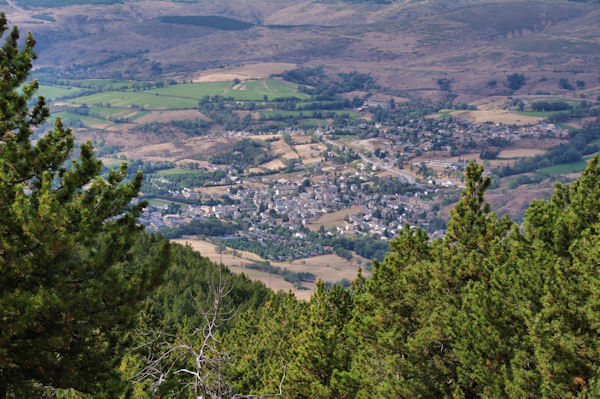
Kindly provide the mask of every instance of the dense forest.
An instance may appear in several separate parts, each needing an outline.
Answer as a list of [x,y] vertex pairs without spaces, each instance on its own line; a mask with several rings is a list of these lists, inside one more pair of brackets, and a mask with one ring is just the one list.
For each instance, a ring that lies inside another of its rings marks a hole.
[[[423,230],[403,229],[393,241],[383,262],[374,262],[371,278],[357,277],[349,289],[319,283],[317,291],[308,302],[299,301],[290,295],[274,294],[263,304],[264,293],[249,298],[250,304],[243,303],[246,310],[236,313],[235,323],[225,326],[216,352],[228,354],[227,360],[214,369],[207,365],[199,371],[203,374],[218,373],[226,397],[236,394],[276,394],[280,389],[285,398],[416,397],[497,397],[590,398],[599,395],[599,305],[600,282],[597,277],[600,255],[600,166],[594,157],[581,177],[570,185],[558,185],[551,200],[533,202],[526,214],[522,229],[507,217],[497,218],[483,198],[490,181],[479,166],[472,164],[467,169],[467,186],[458,205],[453,209],[446,237],[431,241]],[[156,386],[146,379],[147,396],[151,397],[155,388],[161,395],[186,397],[188,390],[183,384],[193,382],[188,376],[172,373],[163,384]],[[195,338],[182,327],[156,319],[157,325],[172,327],[169,331],[179,338],[192,343]],[[129,363],[128,373],[134,373],[147,365],[138,357],[139,363]],[[179,358],[177,367],[195,368],[189,358],[187,362]],[[239,304],[238,288],[234,288],[232,299]],[[168,311],[163,315],[171,320],[179,316]],[[192,327],[202,327],[206,323],[199,319]]]

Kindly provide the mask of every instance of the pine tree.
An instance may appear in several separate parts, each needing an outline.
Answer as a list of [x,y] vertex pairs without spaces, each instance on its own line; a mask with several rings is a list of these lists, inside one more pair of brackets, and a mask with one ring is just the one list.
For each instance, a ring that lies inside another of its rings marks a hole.
[[535,364],[541,380],[540,397],[553,398],[595,397],[592,393],[597,390],[600,379],[600,286],[599,272],[600,268],[600,166],[597,155],[591,160],[579,179],[568,185],[558,184],[550,201],[535,201],[527,212],[525,220],[525,234],[531,242],[532,255],[537,268],[537,279],[540,289],[533,292],[531,301],[536,304],[537,310],[529,320],[529,338],[534,344]]
[[352,302],[351,293],[337,285],[327,289],[322,281],[319,281],[307,307],[300,318],[299,328],[300,332],[291,342],[292,354],[284,387],[288,390],[286,396],[290,398],[346,398],[344,384],[338,383],[338,375],[349,368],[351,357],[347,355],[352,352],[351,341],[347,335],[346,325],[350,321],[352,313]]
[[[159,282],[168,264],[168,246],[164,245],[154,257],[132,259],[131,248],[141,229],[135,221],[146,203],[131,204],[141,189],[142,177],[140,173],[129,183],[124,182],[127,169],[124,164],[119,171],[111,171],[106,179],[99,177],[103,164],[95,158],[90,143],[81,145],[78,158],[66,167],[74,149],[74,135],[57,119],[53,129],[32,142],[35,130],[50,114],[42,96],[32,100],[38,84],[35,80],[27,82],[35,55],[33,38],[29,33],[21,50],[18,45],[19,31],[14,27],[0,52],[0,324],[0,399],[11,393],[22,397],[30,382],[60,388],[73,388],[85,392],[120,390],[116,368],[127,342],[127,333],[135,323],[142,302]],[[0,30],[2,36],[8,27],[3,13],[0,17]]]

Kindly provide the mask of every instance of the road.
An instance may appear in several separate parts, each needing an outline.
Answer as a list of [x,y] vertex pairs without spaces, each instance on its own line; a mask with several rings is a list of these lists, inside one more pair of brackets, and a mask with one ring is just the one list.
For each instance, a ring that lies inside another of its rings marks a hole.
[[[413,184],[417,181],[413,176],[397,170],[390,166],[384,163],[379,160],[374,160],[367,157],[359,151],[355,149],[362,160],[367,163],[377,166],[380,169],[394,174],[406,180],[409,184]],[[323,137],[323,141],[333,146],[342,147],[339,143],[336,143],[328,139],[324,138]]]

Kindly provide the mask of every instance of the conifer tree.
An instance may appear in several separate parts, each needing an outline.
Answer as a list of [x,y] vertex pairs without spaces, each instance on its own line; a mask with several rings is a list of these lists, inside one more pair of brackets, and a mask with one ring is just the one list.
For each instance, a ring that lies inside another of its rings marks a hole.
[[[19,49],[19,31],[15,26],[0,51],[0,374],[0,399],[8,394],[25,397],[29,383],[60,388],[73,388],[85,392],[114,392],[120,389],[119,378],[115,371],[126,344],[127,333],[135,323],[140,305],[158,283],[168,264],[168,246],[164,245],[159,252],[150,257],[132,258],[131,248],[140,230],[136,218],[145,205],[143,201],[133,206],[132,201],[138,194],[143,180],[139,173],[131,183],[124,182],[127,168],[124,164],[119,171],[112,171],[106,179],[101,177],[102,163],[94,157],[91,143],[81,145],[78,159],[73,159],[70,167],[66,166],[73,153],[74,139],[70,129],[65,129],[58,117],[53,129],[33,141],[35,130],[50,114],[42,96],[32,100],[39,83],[27,80],[35,57],[33,37],[28,33],[23,49]],[[0,17],[0,31],[2,35],[9,28],[3,13]]]
[[323,281],[319,281],[307,307],[300,319],[299,327],[300,333],[291,341],[292,357],[288,369],[287,380],[284,385],[287,389],[287,398],[341,398],[346,397],[344,384],[339,382],[339,374],[347,370],[350,364],[350,353],[352,352],[351,341],[347,335],[346,325],[350,320],[352,313],[352,300],[350,292],[337,285],[327,290]]
[[598,390],[600,375],[600,282],[599,274],[600,268],[600,166],[596,155],[579,178],[570,185],[558,185],[550,201],[535,201],[525,215],[525,234],[531,242],[532,254],[537,270],[529,272],[529,281],[535,281],[540,289],[531,292],[531,302],[536,305],[537,310],[528,321],[529,339],[534,343],[534,363],[540,377],[540,396],[547,398],[593,397],[593,389]]

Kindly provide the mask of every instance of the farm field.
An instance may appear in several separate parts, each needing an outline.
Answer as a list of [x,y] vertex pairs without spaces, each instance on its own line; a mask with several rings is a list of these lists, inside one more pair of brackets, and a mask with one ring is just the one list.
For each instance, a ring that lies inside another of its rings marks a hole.
[[231,90],[226,92],[224,96],[231,97],[237,100],[263,100],[265,95],[270,99],[279,98],[297,97],[301,99],[308,99],[309,95],[298,92],[296,85],[282,80],[274,79],[266,79],[264,80],[253,80],[242,83]]
[[285,167],[285,165],[280,159],[276,158],[268,162],[261,164],[256,167],[249,170],[252,173],[259,173],[263,171],[268,170],[273,171],[281,169]]
[[271,144],[271,151],[275,154],[281,154],[282,157],[289,159],[294,159],[298,157],[298,156],[294,150],[286,143],[282,140],[279,140],[272,143]]
[[147,81],[117,80],[110,79],[69,79],[65,80],[61,80],[61,82],[74,87],[94,89],[120,89],[125,87],[129,88],[138,87],[142,87],[145,85],[152,84],[155,82]]
[[303,157],[308,158],[312,158],[319,157],[322,151],[326,150],[326,146],[321,143],[317,143],[313,144],[300,144],[295,146],[296,151]]
[[491,109],[487,110],[452,111],[448,114],[454,117],[459,117],[475,123],[484,123],[490,121],[496,123],[519,125],[525,125],[538,123],[542,121],[544,117],[535,115],[526,115],[507,110],[499,109]]
[[99,116],[106,119],[113,118],[118,118],[125,119],[129,121],[133,121],[149,114],[149,111],[140,111],[135,109],[127,108],[105,107],[93,106],[89,108],[90,116]]
[[[280,276],[247,268],[243,266],[254,261],[264,261],[261,257],[251,252],[228,249],[222,253],[218,253],[217,246],[209,242],[197,239],[186,238],[170,240],[183,245],[189,244],[195,250],[217,264],[222,263],[236,273],[243,273],[253,280],[261,281],[270,288],[276,290],[293,291],[296,296],[301,299],[308,299],[315,289],[314,283],[302,282],[307,289],[302,290],[294,289],[293,285],[285,281]],[[308,272],[325,281],[336,282],[345,278],[351,280],[355,278],[359,264],[349,261],[333,254],[329,254],[310,258],[295,260],[291,262],[271,262],[272,265],[295,272]]]
[[65,121],[78,121],[87,126],[95,128],[99,128],[103,129],[106,128],[112,124],[112,122],[107,121],[103,119],[96,118],[68,112],[61,112],[53,115],[60,118]]
[[[285,118],[300,118],[302,127],[316,127],[328,123],[322,117],[333,114],[354,117],[359,115],[344,110],[290,111],[271,109],[271,102],[281,98],[295,97],[301,101],[310,99],[309,95],[299,92],[298,85],[279,79],[268,78],[242,81],[215,81],[164,85],[164,82],[154,82],[106,80],[99,79],[63,80],[56,84],[43,85],[39,92],[51,101],[62,100],[56,106],[69,106],[76,107],[84,105],[88,107],[90,118],[111,120],[112,124],[100,124],[97,120],[71,116],[71,120],[77,120],[89,127],[93,128],[122,130],[129,127],[114,124],[124,122],[137,124],[154,122],[165,123],[182,120],[201,119],[210,122],[210,118],[198,110],[199,103],[208,97],[221,96],[237,103],[241,101],[259,101],[258,108],[254,113],[254,120],[260,118],[265,120]],[[248,111],[233,111],[241,118],[245,117]],[[281,122],[274,122],[271,128],[281,125]],[[98,91],[91,95],[89,91]],[[230,109],[229,104],[225,107]]]
[[591,159],[591,155],[578,161],[570,163],[555,165],[548,167],[537,170],[540,172],[545,173],[552,175],[558,175],[574,173],[583,171],[587,165],[588,161]]
[[292,83],[277,79],[262,79],[260,80],[251,80],[236,84],[230,81],[208,82],[193,83],[173,85],[161,88],[146,90],[141,93],[148,94],[157,94],[162,96],[181,97],[190,98],[199,100],[205,96],[213,96],[218,95],[226,97],[231,97],[237,100],[264,100],[265,94],[269,99],[295,97],[306,99],[310,97],[306,94],[298,92],[297,86]]
[[171,97],[151,94],[140,92],[126,92],[110,91],[72,99],[69,101],[76,104],[85,104],[89,106],[96,104],[109,104],[114,107],[131,107],[133,106],[154,109],[189,109],[197,107],[197,101],[192,99]]
[[172,202],[160,199],[152,198],[150,199],[148,199],[148,201],[149,205],[154,206],[162,206],[171,204]]
[[203,82],[230,81],[236,79],[236,78],[241,80],[266,78],[273,74],[280,74],[287,70],[292,70],[297,68],[298,64],[270,62],[263,62],[259,63],[252,63],[243,65],[239,67],[224,68],[202,71],[194,80],[194,82]]
[[223,82],[217,82],[195,83],[174,85],[156,89],[145,90],[141,93],[150,94],[156,94],[164,96],[181,97],[196,99],[200,99],[205,96],[223,95],[224,91],[232,86],[232,82],[221,81]]
[[541,154],[545,153],[545,150],[540,148],[519,148],[515,149],[509,149],[501,151],[498,155],[498,159],[513,159],[523,157],[530,157]]
[[162,176],[183,175],[197,175],[201,174],[201,171],[192,169],[183,169],[173,168],[171,169],[166,169],[155,172],[154,174]]
[[35,95],[36,96],[42,96],[49,100],[53,100],[63,98],[69,96],[75,96],[84,91],[84,89],[71,87],[56,86],[48,85],[42,85],[41,83]]

